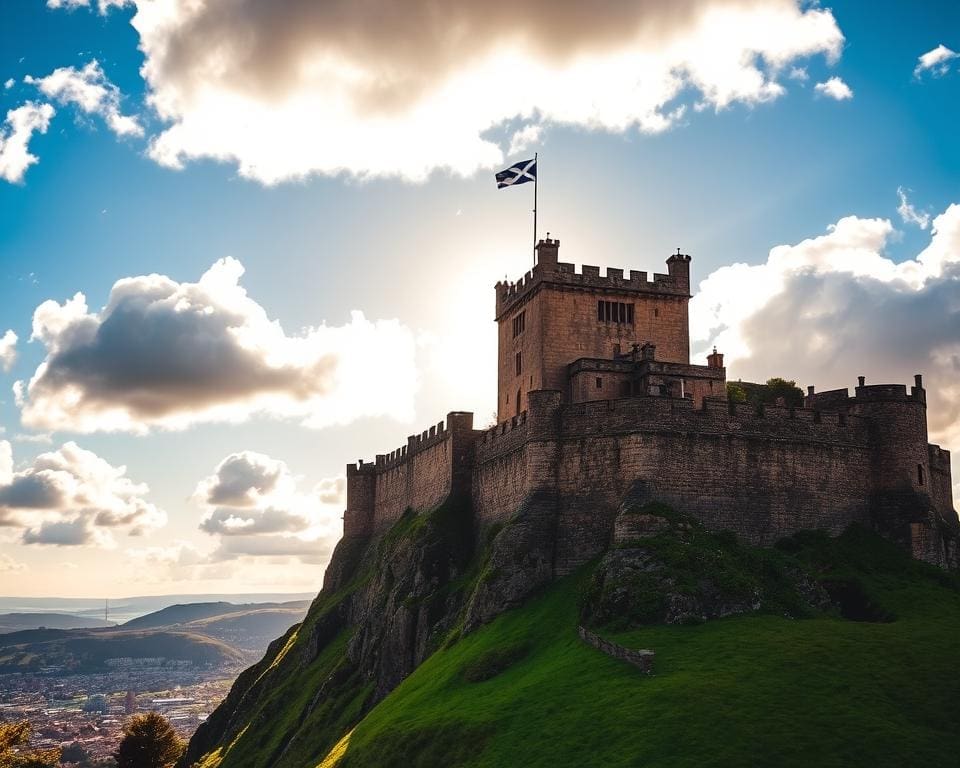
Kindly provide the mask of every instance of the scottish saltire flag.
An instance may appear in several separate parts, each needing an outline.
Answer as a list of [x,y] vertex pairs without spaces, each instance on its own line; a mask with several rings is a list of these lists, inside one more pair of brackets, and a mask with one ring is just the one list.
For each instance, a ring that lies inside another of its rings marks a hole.
[[495,174],[499,189],[532,181],[536,181],[537,165],[536,159],[529,159],[531,160],[520,161],[509,168]]

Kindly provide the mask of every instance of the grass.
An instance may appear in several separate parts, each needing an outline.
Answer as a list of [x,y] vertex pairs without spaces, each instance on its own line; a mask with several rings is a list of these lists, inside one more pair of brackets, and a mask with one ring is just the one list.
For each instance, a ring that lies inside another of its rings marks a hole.
[[[607,636],[623,645],[657,651],[652,678],[583,644],[577,637],[578,605],[589,576],[587,570],[557,583],[540,597],[433,655],[338,742],[336,755],[320,751],[301,765],[352,766],[704,766],[776,765],[781,766],[956,766],[960,743],[960,596],[955,578],[913,561],[872,534],[854,530],[836,541],[814,535],[790,539],[777,552],[821,576],[852,580],[895,621],[850,621],[834,615],[798,620],[772,614],[742,616],[691,626],[656,626]],[[464,671],[483,667],[517,647],[527,650],[483,682],[469,682]]]

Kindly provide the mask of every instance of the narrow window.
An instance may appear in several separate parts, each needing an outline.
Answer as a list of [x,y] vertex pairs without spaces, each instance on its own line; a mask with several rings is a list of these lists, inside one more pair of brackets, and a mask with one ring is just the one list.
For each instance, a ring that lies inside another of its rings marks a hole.
[[602,378],[597,376],[596,381],[596,389],[602,389]]
[[525,331],[525,311],[522,312],[513,319],[513,337],[515,338]]
[[922,465],[918,464],[917,468],[918,472],[918,486],[924,486],[925,481],[924,474],[924,469]]
[[660,309],[656,308],[654,310],[654,317],[659,317],[659,310]]
[[599,323],[604,321],[604,301],[598,301],[597,310],[597,317]]
[[519,415],[521,411],[521,393],[519,389],[518,389],[516,397],[516,415]]
[[627,323],[633,326],[634,322],[634,304],[627,304]]
[[516,374],[519,375],[522,370],[522,361],[521,352],[517,352],[515,358],[516,370]]

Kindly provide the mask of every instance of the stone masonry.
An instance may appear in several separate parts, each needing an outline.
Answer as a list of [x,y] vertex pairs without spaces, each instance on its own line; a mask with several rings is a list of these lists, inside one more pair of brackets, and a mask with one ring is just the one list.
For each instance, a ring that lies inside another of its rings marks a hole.
[[882,531],[920,559],[947,567],[958,567],[958,521],[953,502],[949,452],[927,442],[926,394],[919,374],[910,389],[901,384],[868,385],[862,376],[852,395],[845,389],[818,393],[810,386],[802,407],[757,407],[727,402],[723,355],[714,350],[704,366],[689,363],[688,305],[690,256],[675,254],[667,260],[667,273],[648,278],[644,272],[581,267],[558,261],[559,240],[540,240],[537,265],[517,283],[496,285],[496,318],[499,328],[498,383],[498,425],[487,430],[473,430],[472,414],[456,412],[394,451],[347,467],[347,509],[344,516],[344,536],[368,536],[388,526],[408,508],[427,509],[453,494],[472,499],[473,512],[481,526],[508,521],[527,498],[550,499],[557,524],[553,571],[565,574],[609,546],[618,507],[624,498],[662,501],[716,529],[730,529],[751,542],[769,544],[800,529],[822,528],[837,534],[854,521]]

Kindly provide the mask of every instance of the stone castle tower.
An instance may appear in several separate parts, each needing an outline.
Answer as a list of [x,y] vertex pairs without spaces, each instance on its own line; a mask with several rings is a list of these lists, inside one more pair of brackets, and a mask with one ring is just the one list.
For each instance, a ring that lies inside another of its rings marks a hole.
[[388,527],[407,509],[429,509],[453,495],[469,501],[478,528],[532,513],[549,520],[556,533],[552,568],[558,575],[569,571],[609,546],[623,502],[663,501],[714,529],[731,529],[751,542],[769,544],[800,529],[823,528],[836,535],[854,521],[881,531],[920,558],[942,566],[957,567],[960,528],[953,502],[949,452],[927,442],[926,393],[919,374],[909,392],[903,384],[868,385],[861,376],[852,396],[847,389],[817,393],[811,386],[801,407],[746,405],[727,401],[723,355],[714,350],[704,365],[690,364],[689,338],[690,257],[677,253],[667,259],[667,274],[622,271],[558,261],[559,240],[540,240],[537,264],[516,283],[500,282],[495,288],[499,340],[497,426],[475,430],[471,413],[455,412],[391,452],[347,466],[347,509],[344,516],[344,536],[369,536]]

